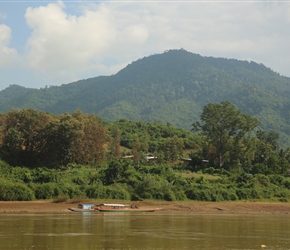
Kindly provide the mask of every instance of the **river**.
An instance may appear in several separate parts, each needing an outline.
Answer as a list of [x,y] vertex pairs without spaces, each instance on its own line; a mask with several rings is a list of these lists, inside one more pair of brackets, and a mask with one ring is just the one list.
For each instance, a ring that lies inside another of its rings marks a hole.
[[5,214],[0,214],[0,249],[7,250],[44,250],[48,249],[63,250],[84,250],[103,249],[107,250],[160,249],[219,249],[290,249],[290,215],[219,215],[176,213],[157,213],[126,214],[86,213],[23,214],[19,213]]

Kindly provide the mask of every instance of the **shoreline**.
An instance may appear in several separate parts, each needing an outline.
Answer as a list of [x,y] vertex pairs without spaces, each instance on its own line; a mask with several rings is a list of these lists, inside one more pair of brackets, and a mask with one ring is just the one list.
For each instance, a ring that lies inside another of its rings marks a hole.
[[140,202],[120,201],[106,201],[95,200],[91,201],[85,201],[76,203],[68,202],[55,203],[51,201],[0,201],[0,214],[11,213],[73,213],[67,208],[77,208],[78,203],[91,203],[95,204],[106,203],[118,203],[135,204],[141,207],[157,207],[161,209],[159,212],[181,212],[201,214],[286,214],[290,214],[290,203],[274,202],[247,201],[231,202],[209,202],[187,201],[170,202],[160,201],[144,201]]

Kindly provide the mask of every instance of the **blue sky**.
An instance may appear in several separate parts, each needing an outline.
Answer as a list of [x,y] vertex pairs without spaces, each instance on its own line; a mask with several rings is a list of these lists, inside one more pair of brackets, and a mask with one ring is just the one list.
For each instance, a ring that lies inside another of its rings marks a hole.
[[120,0],[110,1],[7,1],[0,0],[0,90],[4,89],[13,84],[34,88],[41,88],[47,86],[64,84],[79,80],[102,75],[110,75],[114,74],[131,62],[143,57],[170,49],[183,49],[205,56],[232,58],[260,63],[283,75],[290,77],[290,1],[220,1],[216,0],[210,1],[145,1],[124,1]]

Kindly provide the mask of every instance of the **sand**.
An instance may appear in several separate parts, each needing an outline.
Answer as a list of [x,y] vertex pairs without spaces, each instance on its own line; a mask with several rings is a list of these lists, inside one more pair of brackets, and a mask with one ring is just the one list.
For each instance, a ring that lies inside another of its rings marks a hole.
[[[86,201],[82,203],[91,203],[95,204],[108,203],[118,203],[135,204],[141,207],[143,206],[150,207],[156,207],[161,208],[160,212],[185,212],[189,213],[212,214],[290,214],[290,203],[274,202],[256,202],[252,201],[240,202],[188,202],[190,201],[182,202],[169,202],[149,201],[135,202],[113,201],[95,201]],[[68,202],[55,203],[51,201],[0,201],[0,214],[7,213],[73,213],[67,208],[77,208],[78,203]]]

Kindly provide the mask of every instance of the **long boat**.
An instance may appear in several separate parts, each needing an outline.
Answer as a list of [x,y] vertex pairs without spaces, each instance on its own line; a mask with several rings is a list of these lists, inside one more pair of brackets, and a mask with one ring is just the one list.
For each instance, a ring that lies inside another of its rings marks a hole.
[[135,205],[119,204],[101,204],[96,207],[96,209],[100,212],[121,212],[154,212],[161,209],[158,208],[144,207],[139,207]]
[[68,210],[75,212],[98,212],[100,211],[96,210],[96,205],[94,204],[88,204],[84,203],[82,204],[78,204],[78,207],[76,208],[68,208]]

